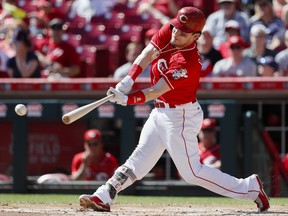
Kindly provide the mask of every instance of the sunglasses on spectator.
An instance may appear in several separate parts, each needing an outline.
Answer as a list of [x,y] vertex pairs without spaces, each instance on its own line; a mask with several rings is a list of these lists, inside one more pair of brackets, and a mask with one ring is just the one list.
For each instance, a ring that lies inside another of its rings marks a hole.
[[53,30],[57,30],[55,31],[59,30],[58,31],[61,30],[62,30],[62,25],[55,25],[50,28]]
[[242,49],[242,47],[238,45],[233,45],[229,47],[233,50],[237,50]]
[[91,142],[87,142],[89,147],[91,147],[95,146],[95,147],[99,145],[99,142],[89,141]]

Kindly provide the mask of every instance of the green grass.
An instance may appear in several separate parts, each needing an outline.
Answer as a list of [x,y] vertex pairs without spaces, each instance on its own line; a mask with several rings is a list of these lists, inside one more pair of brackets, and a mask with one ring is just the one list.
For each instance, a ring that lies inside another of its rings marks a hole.
[[[128,196],[120,195],[116,203],[123,204],[144,205],[151,205],[155,204],[164,205],[217,205],[246,205],[252,202],[250,201],[245,201],[222,197],[172,197],[144,196]],[[7,204],[53,204],[69,204],[78,203],[78,195],[69,195],[47,194],[0,194],[0,205]],[[271,198],[271,205],[283,205],[288,206],[288,198]]]

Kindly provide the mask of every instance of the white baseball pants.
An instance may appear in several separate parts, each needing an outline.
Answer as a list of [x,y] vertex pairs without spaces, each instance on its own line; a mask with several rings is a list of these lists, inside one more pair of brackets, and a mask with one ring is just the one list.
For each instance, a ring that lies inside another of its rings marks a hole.
[[[245,199],[254,201],[257,197],[259,192],[259,185],[254,175],[244,179],[239,179],[224,173],[217,169],[202,165],[200,162],[198,154],[198,143],[197,136],[201,128],[203,117],[203,112],[198,102],[178,106],[175,108],[157,108],[153,109],[149,117],[142,130],[138,145],[132,154],[125,163],[124,165],[132,170],[136,176],[138,180],[142,179],[155,165],[166,149],[170,155],[182,177],[185,181],[191,184],[198,185],[216,193],[225,196],[238,199]],[[109,196],[106,185],[102,185],[95,193],[104,203],[112,204],[112,200]],[[122,190],[129,186],[125,185]]]

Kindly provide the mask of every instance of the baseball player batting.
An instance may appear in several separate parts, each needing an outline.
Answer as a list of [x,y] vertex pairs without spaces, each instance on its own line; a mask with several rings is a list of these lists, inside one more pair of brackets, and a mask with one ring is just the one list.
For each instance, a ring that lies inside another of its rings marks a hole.
[[[177,16],[159,30],[153,37],[150,43],[135,60],[127,76],[120,81],[115,87],[108,90],[107,95],[114,94],[115,96],[109,100],[113,102],[124,106],[144,103],[153,99],[155,107],[152,111],[141,132],[138,145],[132,154],[123,165],[119,167],[111,178],[91,195],[81,195],[79,198],[81,206],[99,211],[109,211],[119,192],[145,176],[154,166],[166,149],[169,153],[180,174],[186,182],[200,186],[221,195],[233,198],[254,201],[260,212],[265,211],[270,207],[268,198],[264,191],[262,183],[256,173],[244,179],[239,179],[222,172],[217,169],[202,165],[199,161],[197,136],[200,130],[203,119],[203,112],[196,98],[196,93],[201,71],[201,59],[198,53],[196,41],[200,37],[202,29],[205,23],[205,16],[200,10],[194,7],[184,7],[178,11]],[[151,62],[151,87],[133,93],[129,93],[136,78]]]

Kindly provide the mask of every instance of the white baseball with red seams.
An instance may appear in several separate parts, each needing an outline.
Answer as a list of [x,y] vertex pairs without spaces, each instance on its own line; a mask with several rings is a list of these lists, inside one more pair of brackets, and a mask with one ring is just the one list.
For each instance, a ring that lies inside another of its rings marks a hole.
[[17,104],[15,107],[15,113],[16,111],[17,115],[22,116],[26,115],[27,111],[27,109],[25,105],[21,104]]

